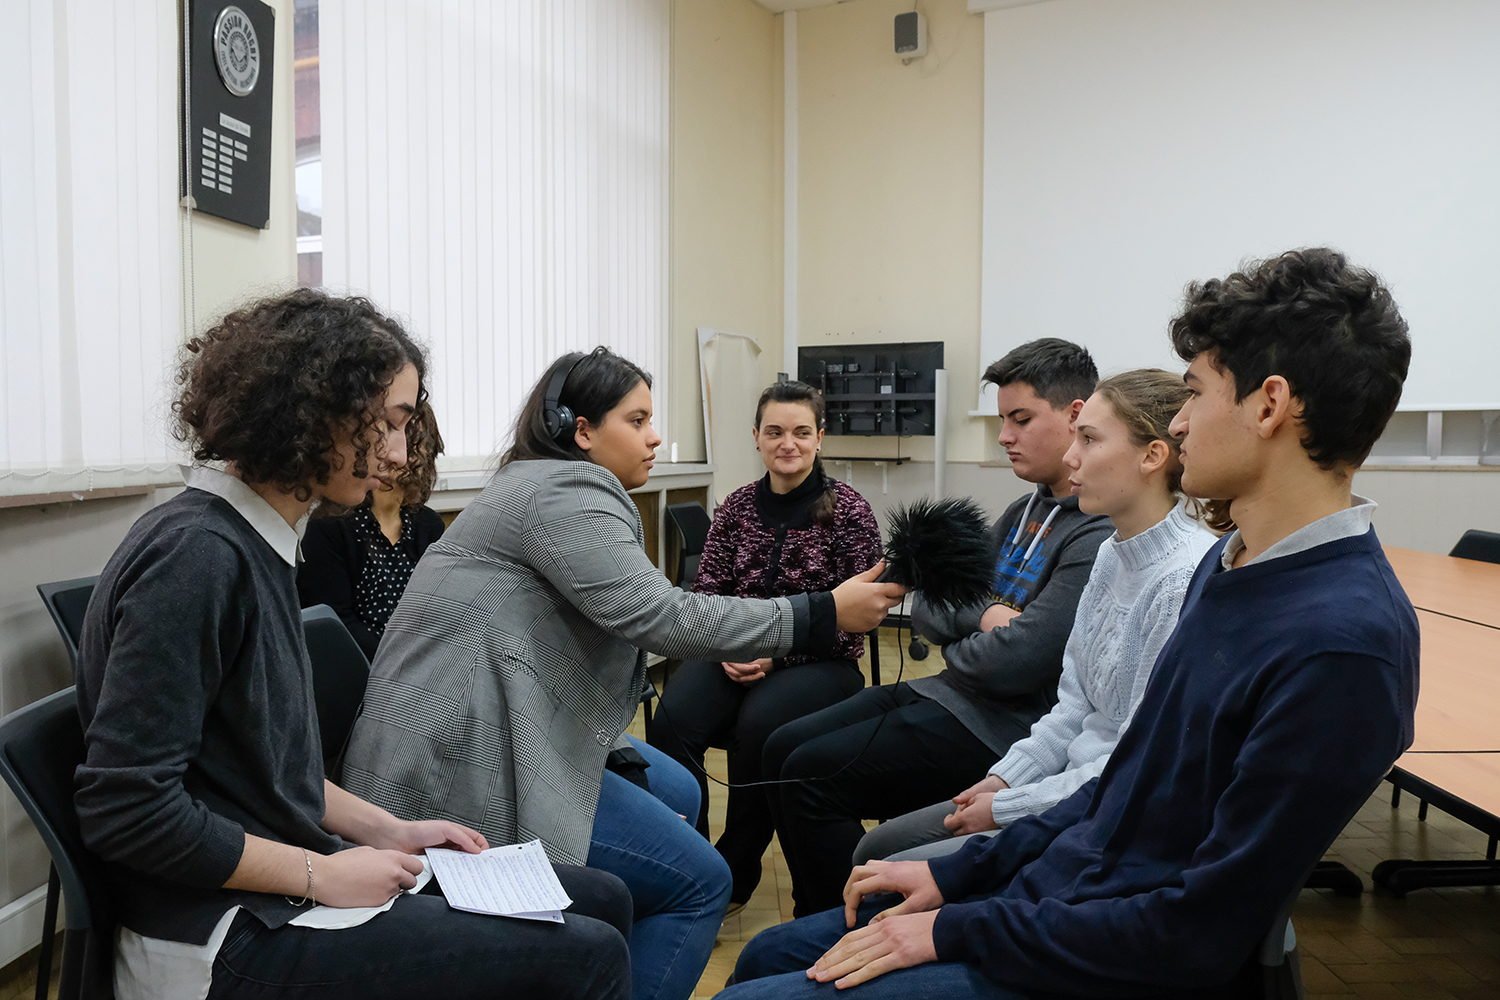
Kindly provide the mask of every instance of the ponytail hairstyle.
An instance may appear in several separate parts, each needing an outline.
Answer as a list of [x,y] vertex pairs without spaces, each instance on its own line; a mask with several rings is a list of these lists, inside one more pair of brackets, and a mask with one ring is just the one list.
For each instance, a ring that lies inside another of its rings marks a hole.
[[[821,432],[825,429],[826,404],[823,396],[819,390],[803,382],[790,380],[775,383],[763,391],[757,404],[754,423],[755,430],[759,431],[764,409],[771,402],[802,404],[811,411],[815,429]],[[822,486],[822,492],[811,508],[811,513],[818,524],[826,526],[832,522],[836,504],[836,486],[833,480],[826,476],[820,457],[815,453],[813,468],[810,473]]]
[[501,455],[498,466],[502,468],[516,461],[554,459],[588,461],[588,453],[577,445],[574,433],[570,431],[557,438],[548,433],[544,417],[548,389],[556,373],[572,368],[559,393],[558,402],[595,427],[639,384],[653,385],[650,374],[602,345],[585,354],[576,352],[563,355],[551,364],[538,380],[519,413],[510,446]]
[[[1143,447],[1158,439],[1168,446],[1167,489],[1173,493],[1181,493],[1183,469],[1180,458],[1180,442],[1169,431],[1170,424],[1190,396],[1190,391],[1179,375],[1155,368],[1131,370],[1099,381],[1095,389],[1110,405],[1115,415],[1126,428],[1134,444]],[[1234,528],[1227,500],[1194,500],[1190,505],[1190,512],[1212,530],[1223,533]]]

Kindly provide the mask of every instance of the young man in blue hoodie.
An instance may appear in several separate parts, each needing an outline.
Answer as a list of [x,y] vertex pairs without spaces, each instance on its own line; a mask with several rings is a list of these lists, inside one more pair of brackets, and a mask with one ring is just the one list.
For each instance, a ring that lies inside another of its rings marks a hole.
[[854,869],[845,892],[846,906],[771,929],[748,945],[735,972],[734,1000],[827,996],[829,982],[867,999],[924,995],[987,998],[1259,995],[1254,948],[1318,859],[1411,741],[1419,656],[1416,618],[1369,524],[1374,504],[1351,493],[1351,478],[1395,409],[1411,356],[1405,325],[1385,287],[1333,250],[1293,251],[1226,278],[1193,285],[1170,331],[1193,393],[1172,427],[1183,439],[1184,489],[1193,496],[1229,499],[1237,528],[1211,549],[1189,587],[1178,628],[1160,656],[1140,709],[1101,777],[1048,812],[1016,822],[991,839],[932,862],[872,863]]

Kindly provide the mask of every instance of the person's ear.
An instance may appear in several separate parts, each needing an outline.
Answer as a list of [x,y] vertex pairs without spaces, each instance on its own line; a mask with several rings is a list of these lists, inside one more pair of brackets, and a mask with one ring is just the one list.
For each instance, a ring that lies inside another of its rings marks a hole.
[[594,429],[584,417],[577,417],[574,438],[576,445],[582,450],[586,452],[590,451],[594,443],[593,437]]
[[1083,399],[1074,399],[1068,408],[1069,426],[1071,430],[1075,425],[1082,408],[1085,402]]
[[751,430],[752,436],[752,441],[755,447],[756,451],[760,451],[759,439],[760,433],[758,427],[752,426]]
[[1282,428],[1294,422],[1300,417],[1301,405],[1294,395],[1286,379],[1279,375],[1271,375],[1266,378],[1261,387],[1252,397],[1245,401],[1253,406],[1251,414],[1257,433],[1262,439],[1270,439]]
[[1146,447],[1141,461],[1140,468],[1143,475],[1150,476],[1163,469],[1166,465],[1171,455],[1171,449],[1167,443],[1159,439],[1154,439]]

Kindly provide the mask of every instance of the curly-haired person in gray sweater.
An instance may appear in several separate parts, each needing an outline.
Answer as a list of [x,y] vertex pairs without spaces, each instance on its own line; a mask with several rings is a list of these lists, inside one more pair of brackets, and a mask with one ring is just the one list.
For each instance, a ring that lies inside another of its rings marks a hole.
[[[1058,703],[974,785],[952,798],[890,820],[865,835],[854,853],[855,865],[874,859],[917,860],[953,853],[971,837],[987,836],[1015,819],[1050,808],[1099,775],[1142,698],[1153,664],[1175,627],[1189,580],[1216,537],[1191,515],[1180,494],[1182,467],[1168,426],[1188,396],[1188,388],[1177,375],[1158,369],[1129,371],[1101,381],[1079,414],[1074,443],[1064,457],[1081,511],[1110,517],[1117,531],[1099,547],[1064,653]],[[1221,531],[1227,529],[1227,513],[1213,506],[1207,520]]]
[[298,524],[316,502],[355,504],[406,463],[406,426],[424,399],[425,355],[397,324],[361,298],[337,298],[304,289],[236,311],[186,345],[179,374],[178,429],[199,463],[188,474],[185,489],[138,520],[105,567],[91,598],[80,643],[77,689],[86,750],[74,800],[83,840],[102,861],[117,919],[113,991],[117,1000],[294,996],[308,1000],[389,1000],[434,994],[453,1000],[509,995],[623,1000],[630,996],[631,899],[620,880],[607,873],[559,865],[556,873],[573,902],[560,923],[506,920],[455,910],[437,893],[414,894],[426,847],[482,851],[487,839],[472,828],[427,814],[401,819],[325,779],[310,665],[297,601]]

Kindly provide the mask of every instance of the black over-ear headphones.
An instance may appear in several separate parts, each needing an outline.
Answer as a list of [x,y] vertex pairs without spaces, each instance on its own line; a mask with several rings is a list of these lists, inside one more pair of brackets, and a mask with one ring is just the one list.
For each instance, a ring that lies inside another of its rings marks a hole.
[[555,440],[564,441],[567,435],[575,431],[577,417],[571,409],[560,402],[560,396],[566,381],[578,364],[588,357],[588,354],[580,354],[571,364],[560,368],[550,381],[544,400],[542,417],[545,430]]

